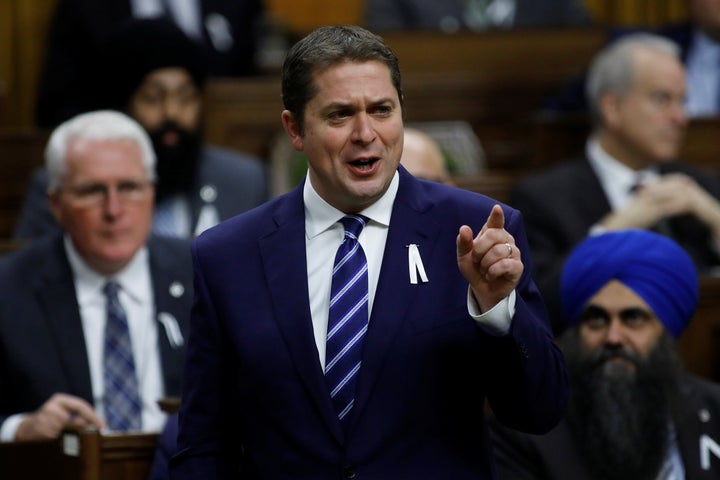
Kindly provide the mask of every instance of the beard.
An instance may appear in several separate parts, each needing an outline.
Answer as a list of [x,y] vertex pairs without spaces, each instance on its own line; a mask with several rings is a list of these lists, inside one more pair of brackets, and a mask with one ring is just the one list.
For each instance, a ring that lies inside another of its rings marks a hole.
[[[156,167],[157,179],[157,199],[159,200],[169,195],[188,192],[193,188],[200,156],[202,137],[200,129],[190,130],[184,128],[172,121],[167,121],[157,128],[148,131],[157,159]],[[169,135],[175,135],[178,141],[171,145],[167,144],[164,139]]]
[[[572,390],[571,398],[566,418],[583,460],[595,480],[654,480],[666,458],[671,426],[678,400],[682,367],[672,339],[664,332],[657,344],[645,359],[620,347],[605,347],[597,352],[588,353],[581,350],[577,329],[572,329],[563,340]],[[634,364],[634,371],[624,362],[607,362],[611,358],[622,358]]]

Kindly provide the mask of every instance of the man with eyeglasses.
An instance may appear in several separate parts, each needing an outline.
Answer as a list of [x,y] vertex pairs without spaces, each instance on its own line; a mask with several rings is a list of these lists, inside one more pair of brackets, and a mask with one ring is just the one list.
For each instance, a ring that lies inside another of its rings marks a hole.
[[118,111],[97,111],[78,116],[60,125],[51,135],[45,152],[49,183],[48,197],[51,210],[63,233],[37,242],[0,259],[0,441],[17,441],[57,437],[65,426],[90,426],[122,431],[160,431],[166,418],[156,401],[165,396],[178,394],[192,294],[192,271],[188,240],[150,236],[154,203],[155,157],[149,137],[138,123]]
[[[96,67],[95,88],[85,92],[94,109],[111,109],[125,112],[144,128],[151,139],[156,158],[157,175],[153,232],[161,235],[191,238],[221,221],[257,206],[269,199],[265,169],[260,159],[246,153],[206,144],[203,133],[203,91],[207,78],[207,58],[202,49],[171,22],[163,19],[136,19],[123,23],[108,34]],[[13,233],[14,238],[25,241],[45,236],[58,229],[46,201],[47,177],[43,170],[33,176],[24,204]]]

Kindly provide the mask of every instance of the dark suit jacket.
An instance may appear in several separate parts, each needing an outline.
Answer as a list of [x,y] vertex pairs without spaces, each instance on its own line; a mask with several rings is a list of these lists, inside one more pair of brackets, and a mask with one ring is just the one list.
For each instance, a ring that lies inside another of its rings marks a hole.
[[[284,196],[223,223],[199,236],[193,243],[196,297],[193,312],[178,442],[179,454],[172,459],[176,479],[205,478],[329,479],[358,477],[372,479],[448,478],[456,480],[493,478],[483,407],[487,398],[504,423],[526,431],[547,431],[562,416],[567,397],[567,381],[563,356],[553,343],[541,298],[531,279],[530,255],[523,253],[526,270],[517,288],[517,307],[509,336],[497,337],[484,332],[467,313],[468,285],[457,268],[456,238],[460,225],[469,224],[477,233],[496,202],[475,193],[415,179],[400,166],[400,185],[394,205],[365,345],[353,416],[344,435],[330,398],[313,335],[305,255],[305,219],[301,185]],[[409,281],[407,244],[418,244],[430,282],[413,285]],[[519,212],[504,205],[505,226],[514,237],[521,252],[529,252]]]
[[[35,243],[0,259],[0,393],[0,423],[11,414],[34,411],[56,392],[62,392],[78,396],[93,404],[90,374],[82,326],[71,269],[66,256],[61,236],[56,236]],[[148,241],[150,267],[157,313],[166,312],[174,316],[187,341],[192,294],[192,269],[188,240],[158,238]],[[179,395],[181,387],[181,373],[185,347],[172,347],[163,325],[158,323],[158,336],[165,391],[167,395]],[[173,282],[180,282],[185,288],[184,293],[178,297],[171,295],[169,288]]]
[[[439,29],[442,19],[449,17],[457,19],[460,26],[464,25],[463,17],[467,2],[460,0],[366,0],[365,4],[364,17],[365,24],[371,29],[386,30]],[[567,25],[581,25],[590,23],[590,18],[582,1],[574,0],[517,0],[513,27],[553,27]]]
[[[96,88],[103,88],[96,79],[99,52],[107,34],[122,21],[132,17],[130,0],[58,0],[48,33],[46,55],[41,74],[36,111],[36,124],[42,127],[52,127],[80,113],[94,109],[93,96],[88,95]],[[201,10],[203,32],[208,53],[209,73],[214,76],[235,76],[251,74],[256,70],[254,61],[259,23],[264,9],[263,0],[198,0]],[[230,50],[222,51],[213,46],[207,26],[208,17],[218,14],[226,18],[234,44]]]
[[[547,435],[528,435],[508,430],[495,422],[490,421],[499,480],[592,480],[576,449],[577,442],[573,438],[567,423],[563,421]],[[689,480],[720,479],[720,458],[717,453],[720,443],[720,386],[695,377],[687,376],[682,386],[682,401],[675,425],[678,445],[685,470],[685,478]],[[710,469],[703,469],[702,455],[707,455]]]
[[[235,151],[213,147],[205,147],[202,152],[202,158],[199,164],[199,170],[193,191],[187,195],[192,215],[190,229],[194,230],[203,205],[210,205],[216,209],[220,219],[223,220],[261,204],[268,199],[268,187],[264,168],[259,160],[251,156]],[[24,240],[42,237],[61,231],[50,210],[47,197],[48,179],[47,172],[41,168],[33,176],[17,223],[13,235],[15,239]],[[213,188],[214,196],[203,196],[203,189]]]
[[[550,311],[552,327],[557,334],[564,329],[564,321],[560,317],[559,294],[559,282],[565,259],[575,245],[586,237],[591,227],[612,210],[597,177],[587,159],[583,158],[572,162],[561,164],[521,182],[511,191],[509,203],[523,213],[533,260],[535,264],[535,278]],[[720,264],[720,259],[713,247],[711,232],[702,224],[690,216],[671,217],[667,223],[672,238],[685,248],[702,273]],[[720,183],[713,175],[680,163],[661,164],[660,173],[682,172],[688,175],[713,196],[720,199]]]

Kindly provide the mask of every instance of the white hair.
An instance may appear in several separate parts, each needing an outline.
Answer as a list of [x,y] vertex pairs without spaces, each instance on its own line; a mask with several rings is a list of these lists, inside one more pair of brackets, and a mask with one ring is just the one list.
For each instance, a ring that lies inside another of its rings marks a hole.
[[650,50],[666,54],[679,59],[681,55],[680,47],[673,41],[665,37],[649,33],[636,33],[621,37],[602,49],[595,57],[590,67],[586,84],[586,94],[590,111],[597,122],[601,119],[599,108],[600,101],[603,95],[609,92],[622,96],[628,91],[632,83],[634,73],[634,54],[640,50]]
[[52,132],[45,150],[45,163],[49,179],[49,189],[54,190],[58,189],[67,168],[67,153],[70,142],[78,139],[94,141],[115,140],[128,140],[136,143],[140,149],[142,162],[147,172],[149,179],[155,180],[155,168],[156,158],[150,138],[142,126],[125,114],[111,110],[101,110],[78,115],[66,121],[60,125]]

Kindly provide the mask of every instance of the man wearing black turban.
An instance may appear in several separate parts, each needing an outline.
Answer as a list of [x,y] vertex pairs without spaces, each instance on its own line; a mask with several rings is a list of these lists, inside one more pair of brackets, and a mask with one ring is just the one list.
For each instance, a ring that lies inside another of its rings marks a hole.
[[552,431],[544,436],[523,435],[491,422],[499,480],[541,479],[564,480],[621,480],[720,479],[720,386],[683,372],[674,343],[693,317],[699,293],[696,269],[687,253],[673,241],[661,235],[646,230],[626,230],[589,237],[573,250],[563,268],[561,285],[561,304],[569,328],[560,340],[568,364],[572,394],[566,418]]
[[[150,135],[157,158],[156,208],[153,231],[158,234],[177,237],[192,237],[223,220],[261,204],[268,199],[268,189],[262,162],[246,154],[204,145],[202,135],[202,93],[207,73],[207,59],[203,49],[171,22],[161,19],[131,19],[109,34],[102,51],[96,88],[91,92],[93,108],[122,110],[140,123]],[[46,200],[47,178],[46,172],[39,172],[34,178],[14,233],[16,239],[36,238],[58,230]]]

